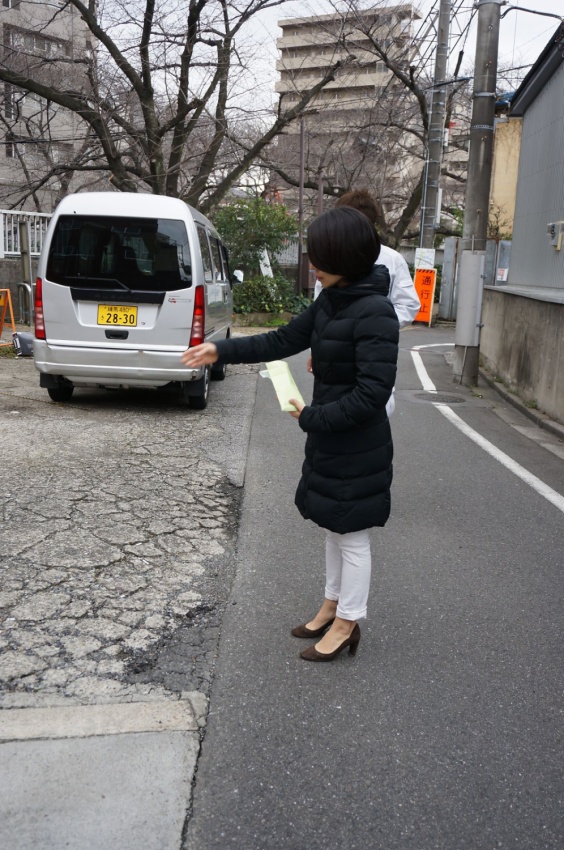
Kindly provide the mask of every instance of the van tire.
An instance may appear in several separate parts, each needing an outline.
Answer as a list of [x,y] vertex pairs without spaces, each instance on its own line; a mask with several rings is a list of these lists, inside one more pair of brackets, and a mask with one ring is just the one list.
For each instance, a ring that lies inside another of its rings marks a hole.
[[210,385],[210,368],[206,366],[203,378],[195,382],[182,382],[182,392],[184,403],[187,403],[191,409],[202,410],[206,408],[208,402]]
[[74,388],[73,386],[60,386],[58,387],[51,387],[47,388],[48,394],[52,401],[59,402],[69,402],[73,394]]
[[212,366],[211,371],[211,379],[215,381],[223,381],[226,376],[226,364],[222,364],[218,366]]

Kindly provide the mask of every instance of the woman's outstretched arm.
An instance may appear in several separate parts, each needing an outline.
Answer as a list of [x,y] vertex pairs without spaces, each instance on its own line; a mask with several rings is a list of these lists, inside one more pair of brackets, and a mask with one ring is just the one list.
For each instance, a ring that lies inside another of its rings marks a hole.
[[259,363],[289,357],[309,348],[313,326],[313,304],[291,321],[288,325],[267,333],[233,339],[222,340],[216,343],[205,343],[188,349],[181,357],[181,362],[188,367],[198,367],[215,363],[219,360],[224,363]]

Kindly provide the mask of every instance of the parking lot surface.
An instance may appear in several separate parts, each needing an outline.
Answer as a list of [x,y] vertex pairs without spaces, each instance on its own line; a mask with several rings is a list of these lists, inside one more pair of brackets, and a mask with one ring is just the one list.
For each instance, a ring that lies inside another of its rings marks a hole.
[[233,546],[258,367],[234,366],[223,385],[213,385],[206,411],[190,411],[176,398],[160,392],[77,390],[71,404],[54,404],[40,385],[31,358],[0,359],[0,424],[2,436],[3,482],[0,498],[4,530],[0,540],[2,580],[0,602],[5,625],[0,641],[0,706],[9,708],[77,703],[176,698],[183,692],[196,690],[207,694],[217,639],[218,617],[230,585]]

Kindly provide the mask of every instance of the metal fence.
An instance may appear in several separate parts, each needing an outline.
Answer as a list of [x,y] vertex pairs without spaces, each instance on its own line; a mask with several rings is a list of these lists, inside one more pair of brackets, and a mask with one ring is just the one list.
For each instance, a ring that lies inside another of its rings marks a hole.
[[20,246],[19,223],[23,221],[29,223],[30,256],[38,256],[40,252],[43,241],[51,215],[44,213],[31,213],[22,211],[0,210],[0,260],[9,257],[16,257],[20,255]]

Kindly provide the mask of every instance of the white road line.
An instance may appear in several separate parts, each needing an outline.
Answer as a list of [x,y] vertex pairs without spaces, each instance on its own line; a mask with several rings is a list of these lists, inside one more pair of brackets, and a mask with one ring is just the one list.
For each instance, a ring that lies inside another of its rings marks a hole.
[[[504,466],[552,504],[564,513],[564,497],[515,461],[468,425],[447,405],[439,403],[433,403],[434,407],[463,433]],[[429,377],[418,350],[429,347],[437,347],[437,343],[432,346],[416,346],[411,351],[414,365],[424,390],[431,392],[436,392],[435,386]]]
[[436,343],[434,344],[424,344],[416,346],[412,346],[412,350],[416,350],[415,351],[426,348],[439,347],[453,347],[456,343]]
[[434,384],[431,380],[425,368],[421,357],[419,353],[413,350],[412,349],[411,354],[415,368],[424,390],[433,393],[437,392]]
[[538,493],[553,504],[564,513],[564,497],[550,487],[537,477],[524,468],[469,426],[450,408],[446,405],[434,402],[435,407],[463,433],[504,466],[527,484]]

